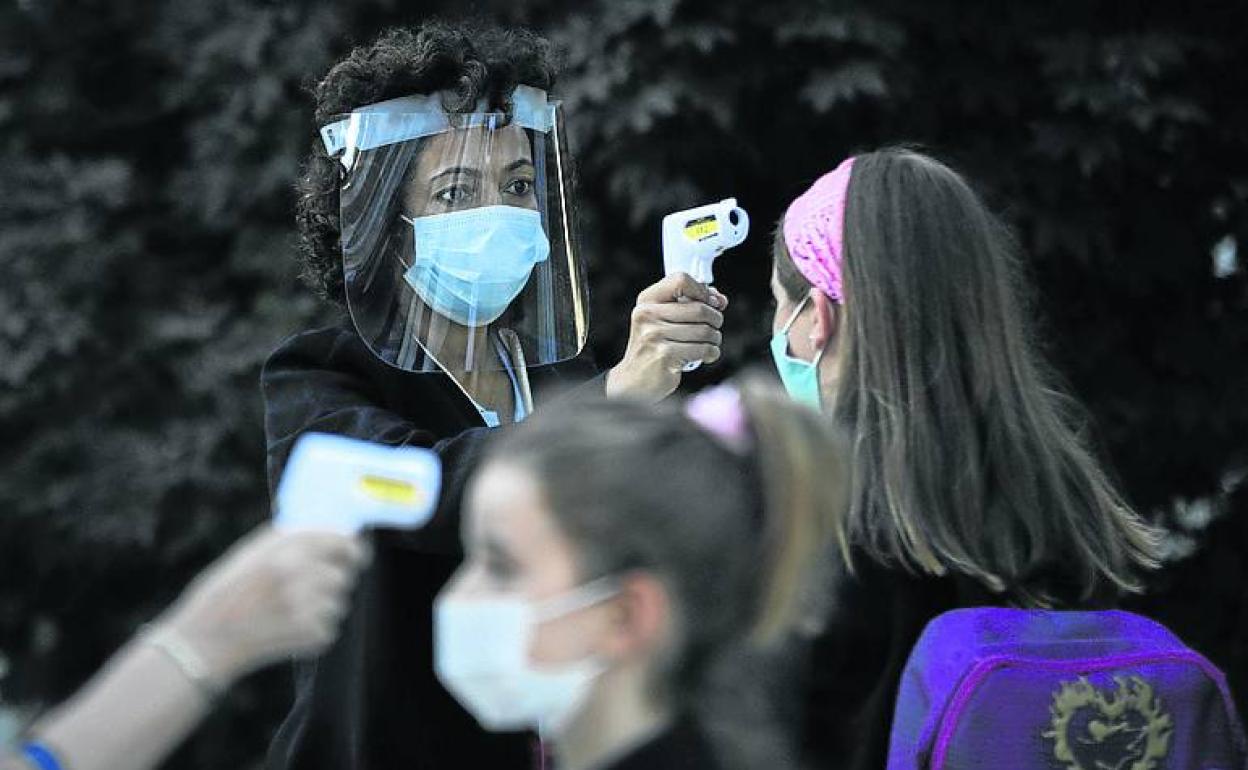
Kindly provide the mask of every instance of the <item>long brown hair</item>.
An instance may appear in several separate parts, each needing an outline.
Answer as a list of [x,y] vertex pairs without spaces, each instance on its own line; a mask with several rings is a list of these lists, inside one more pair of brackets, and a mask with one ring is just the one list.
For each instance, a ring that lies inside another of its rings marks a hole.
[[[843,278],[846,300],[839,340],[842,361],[833,414],[852,436],[854,473],[850,508],[839,535],[872,558],[938,575],[957,571],[1026,603],[1046,604],[1069,597],[1089,598],[1120,590],[1139,590],[1138,569],[1156,567],[1157,533],[1134,513],[1091,453],[1084,429],[1087,420],[1075,401],[1063,393],[1034,340],[1022,262],[1011,234],[958,174],[936,160],[908,149],[890,149],[857,156],[850,183],[846,206]],[[797,271],[778,237],[775,252],[776,279],[792,300],[804,297],[812,285]]]

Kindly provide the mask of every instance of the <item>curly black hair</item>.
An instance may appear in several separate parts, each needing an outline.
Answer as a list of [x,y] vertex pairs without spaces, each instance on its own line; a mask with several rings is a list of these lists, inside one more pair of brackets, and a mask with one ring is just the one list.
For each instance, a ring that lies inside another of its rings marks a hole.
[[[550,91],[557,71],[549,42],[528,30],[501,28],[478,23],[451,23],[431,20],[416,28],[389,29],[371,43],[357,47],[338,63],[311,89],[316,102],[315,121],[318,127],[360,106],[403,96],[446,91],[455,94],[455,103],[443,105],[450,111],[468,111],[483,97],[491,107],[504,108],[507,97],[518,83]],[[296,221],[302,278],[320,295],[340,305],[345,303],[342,266],[340,257],[339,162],[328,157],[318,136],[297,183]]]

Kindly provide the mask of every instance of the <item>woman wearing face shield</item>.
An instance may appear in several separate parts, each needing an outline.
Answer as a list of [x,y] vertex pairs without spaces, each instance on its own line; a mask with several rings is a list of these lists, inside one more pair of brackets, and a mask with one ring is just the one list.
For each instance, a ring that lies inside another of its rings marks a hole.
[[1009,233],[958,174],[929,156],[906,150],[882,150],[853,157],[822,177],[790,205],[776,233],[771,289],[775,300],[772,354],[789,394],[832,415],[853,440],[853,484],[845,531],[853,556],[851,572],[837,582],[832,620],[817,640],[806,683],[805,749],[816,767],[883,768],[895,695],[908,653],[928,620],[949,609],[972,606],[1095,608],[1111,605],[1122,592],[1139,590],[1138,574],[1156,565],[1156,533],[1133,512],[1090,452],[1078,406],[1062,392],[1034,342],[1019,257]]
[[793,760],[783,737],[770,731],[770,714],[728,700],[775,673],[769,666],[743,671],[734,665],[743,649],[771,649],[820,618],[811,578],[830,558],[826,548],[838,541],[849,474],[842,445],[815,412],[793,403],[772,386],[749,382],[702,392],[684,406],[583,402],[540,413],[493,446],[467,492],[463,530],[466,560],[435,604],[436,669],[440,679],[486,729],[535,729],[549,742],[560,770],[752,767],[784,768]]
[[418,532],[377,534],[373,567],[365,574],[342,637],[322,660],[299,671],[295,705],[271,747],[270,768],[311,768],[528,766],[534,746],[523,736],[492,736],[481,731],[437,682],[432,671],[431,607],[434,596],[461,560],[458,511],[464,482],[493,436],[547,407],[551,392],[572,384],[599,393],[658,401],[676,389],[685,362],[717,360],[725,297],[683,275],[663,280],[639,295],[624,359],[599,377],[581,356],[588,330],[588,299],[576,230],[575,195],[562,106],[551,92],[553,72],[547,43],[525,32],[429,24],[415,30],[392,30],[338,62],[315,88],[317,138],[298,185],[297,220],[305,275],[322,294],[345,308],[343,322],[289,338],[271,355],[262,374],[270,482],[277,480],[295,440],[306,431],[335,433],[383,443],[426,446],[438,452],[444,471],[442,500],[432,521]]

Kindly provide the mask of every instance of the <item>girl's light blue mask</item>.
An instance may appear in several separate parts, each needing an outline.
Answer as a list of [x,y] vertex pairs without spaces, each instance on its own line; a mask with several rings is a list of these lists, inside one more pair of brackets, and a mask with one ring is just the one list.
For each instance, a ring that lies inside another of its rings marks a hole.
[[770,342],[770,349],[781,380],[786,390],[795,401],[805,404],[815,409],[821,409],[821,401],[819,375],[819,363],[826,348],[821,349],[812,361],[808,362],[793,358],[788,354],[789,344],[788,336],[790,329],[810,299],[809,294],[797,307],[783,327],[774,334]]
[[403,277],[425,304],[437,313],[461,325],[475,327],[492,323],[501,315],[524,288],[534,267],[549,258],[550,246],[537,211],[511,206],[496,205],[410,219],[402,217],[413,226],[415,260]]

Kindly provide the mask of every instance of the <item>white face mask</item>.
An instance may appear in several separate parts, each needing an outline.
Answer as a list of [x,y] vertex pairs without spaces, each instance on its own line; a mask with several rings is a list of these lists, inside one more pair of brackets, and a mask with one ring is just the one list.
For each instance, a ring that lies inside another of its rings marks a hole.
[[605,666],[593,657],[569,663],[542,666],[529,661],[529,651],[539,624],[600,603],[619,592],[615,580],[604,577],[547,601],[533,602],[523,598],[475,599],[439,597],[434,606],[435,634],[435,671],[443,686],[490,732],[535,729],[544,734],[559,732],[579,710]]

